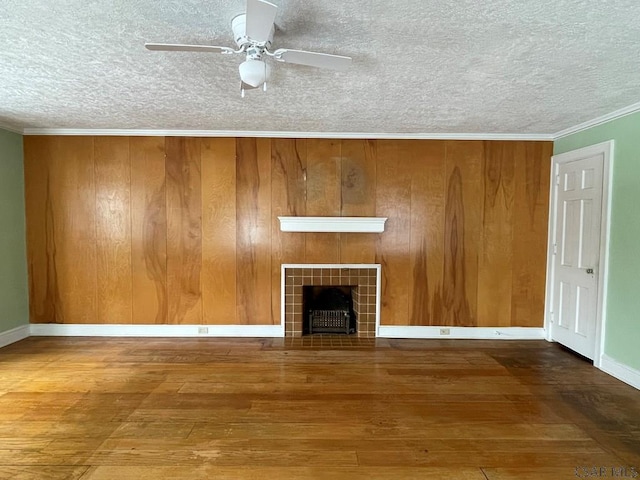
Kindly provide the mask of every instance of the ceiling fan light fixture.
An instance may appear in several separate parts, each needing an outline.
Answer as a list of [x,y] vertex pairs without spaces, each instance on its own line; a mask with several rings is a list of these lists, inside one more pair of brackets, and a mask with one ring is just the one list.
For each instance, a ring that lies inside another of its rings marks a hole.
[[262,87],[266,92],[266,84],[270,76],[270,65],[262,59],[268,56],[279,62],[343,71],[350,67],[351,57],[285,48],[276,49],[273,53],[270,51],[274,33],[276,29],[275,20],[278,7],[266,0],[246,0],[246,11],[234,17],[231,22],[234,40],[239,49],[234,49],[224,46],[204,45],[196,44],[144,43],[147,50],[220,53],[225,55],[236,54],[245,55],[246,59],[239,67],[241,82],[241,96],[247,90]]
[[256,88],[263,84],[268,80],[270,72],[270,67],[264,61],[255,59],[248,59],[239,65],[239,71],[241,79],[243,82],[252,87]]

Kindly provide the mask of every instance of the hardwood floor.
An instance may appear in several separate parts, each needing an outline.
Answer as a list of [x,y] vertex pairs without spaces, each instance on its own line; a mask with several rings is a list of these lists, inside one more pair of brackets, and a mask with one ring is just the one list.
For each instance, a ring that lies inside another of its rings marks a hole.
[[640,392],[610,377],[555,344],[535,341],[470,341],[366,340],[362,342],[292,342],[281,339],[178,339],[60,338],[33,337],[0,350],[0,479],[247,479],[251,478],[298,479],[302,478],[409,479],[441,478],[491,480],[524,479],[568,479],[640,473]]

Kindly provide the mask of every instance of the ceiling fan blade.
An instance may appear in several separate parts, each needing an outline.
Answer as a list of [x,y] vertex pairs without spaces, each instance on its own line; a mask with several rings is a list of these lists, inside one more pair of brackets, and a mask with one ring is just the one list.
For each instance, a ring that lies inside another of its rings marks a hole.
[[284,62],[304,65],[321,68],[326,68],[340,71],[344,71],[348,69],[352,61],[351,57],[304,51],[287,49],[278,49],[273,54],[276,60]]
[[261,43],[268,41],[273,27],[277,10],[277,6],[264,0],[247,0],[246,22],[245,33],[247,37],[256,42]]
[[172,44],[156,43],[145,43],[145,47],[149,50],[158,51],[179,51],[200,52],[204,52],[228,54],[234,53],[233,49],[226,47],[203,45]]

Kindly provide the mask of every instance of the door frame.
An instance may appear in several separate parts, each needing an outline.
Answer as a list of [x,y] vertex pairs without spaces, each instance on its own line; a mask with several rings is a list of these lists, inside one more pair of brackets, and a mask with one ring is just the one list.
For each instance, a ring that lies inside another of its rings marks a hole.
[[554,241],[556,234],[558,178],[558,165],[596,155],[603,155],[603,175],[600,241],[599,255],[596,324],[596,331],[594,359],[594,366],[600,368],[604,350],[606,315],[607,288],[609,257],[609,251],[611,200],[611,187],[613,170],[614,148],[614,139],[604,142],[551,156],[548,240],[547,249],[547,267],[545,301],[544,326],[547,341],[552,341],[552,331],[554,271]]

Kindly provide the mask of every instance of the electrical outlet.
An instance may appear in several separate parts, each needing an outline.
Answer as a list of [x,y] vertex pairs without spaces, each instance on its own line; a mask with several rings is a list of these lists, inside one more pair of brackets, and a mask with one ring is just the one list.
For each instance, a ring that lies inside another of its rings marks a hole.
[[209,333],[208,327],[198,327],[198,334],[208,334],[208,331]]
[[440,328],[440,335],[442,336],[446,335],[450,335],[450,329],[448,328]]

